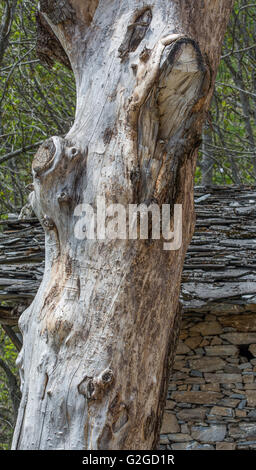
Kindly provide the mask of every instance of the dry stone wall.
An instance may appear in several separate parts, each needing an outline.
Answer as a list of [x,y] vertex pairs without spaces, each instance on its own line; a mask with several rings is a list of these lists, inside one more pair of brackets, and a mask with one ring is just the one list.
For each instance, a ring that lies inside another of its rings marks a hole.
[[184,315],[179,344],[169,388],[161,434],[160,448],[176,450],[221,450],[256,449],[256,306],[217,305],[208,313],[188,312]]

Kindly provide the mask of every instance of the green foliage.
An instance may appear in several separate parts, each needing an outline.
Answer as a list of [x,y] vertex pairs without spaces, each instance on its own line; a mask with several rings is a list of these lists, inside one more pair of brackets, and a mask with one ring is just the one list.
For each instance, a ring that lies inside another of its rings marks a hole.
[[[7,160],[0,165],[0,218],[7,218],[9,213],[17,214],[25,203],[28,193],[25,188],[31,181],[31,164],[33,156],[38,146],[37,143],[52,135],[64,135],[71,126],[75,111],[75,87],[73,74],[57,62],[51,70],[39,62],[36,52],[36,33],[35,10],[38,2],[27,0],[18,0],[16,9],[11,28],[11,32],[0,69],[0,159],[10,153],[34,145],[32,149],[20,152],[17,157]],[[6,374],[0,366],[0,449],[5,450],[10,448],[15,419]],[[16,350],[0,326],[0,358],[18,378],[15,362],[17,354]],[[0,18],[2,17],[5,7],[5,2],[0,1]],[[9,4],[14,4],[16,0],[9,0]]]
[[[10,392],[7,383],[6,374],[0,366],[0,450],[6,450],[10,448],[12,436],[15,424],[14,420],[14,416],[12,403],[10,397]],[[17,356],[17,352],[13,344],[9,339],[1,327],[0,328],[0,359],[4,361],[4,362],[17,377],[18,373],[15,363]]]
[[[255,36],[256,4],[242,0],[237,0],[235,6],[224,42],[221,61],[218,73],[210,114],[206,128],[206,132],[210,134],[200,155],[199,164],[200,167],[204,156],[213,165],[212,174],[212,183],[217,184],[255,184],[256,172],[256,114],[255,110],[256,100],[256,45]],[[202,172],[197,172],[196,183],[201,183]]]
[[[35,145],[30,150],[22,151],[15,159],[11,159],[1,164],[0,181],[0,191],[1,195],[0,208],[0,214],[4,215],[9,212],[18,213],[25,203],[28,194],[25,188],[31,181],[31,162],[39,143],[51,135],[64,135],[70,127],[75,113],[75,87],[73,74],[63,66],[56,63],[51,70],[39,62],[36,52],[36,29],[35,16],[36,2],[27,0],[18,3],[8,46],[6,50],[1,68],[0,81],[0,158],[14,151]],[[0,17],[4,7],[0,3]]]

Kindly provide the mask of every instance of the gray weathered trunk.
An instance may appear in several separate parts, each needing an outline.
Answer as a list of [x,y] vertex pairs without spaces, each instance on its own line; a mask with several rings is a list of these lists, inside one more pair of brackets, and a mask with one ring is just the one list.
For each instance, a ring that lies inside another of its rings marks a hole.
[[[169,367],[175,348],[180,316],[178,304],[180,282],[184,257],[193,231],[193,175],[205,112],[209,106],[225,28],[232,5],[232,0],[193,1],[173,0],[155,0],[149,3],[132,0],[56,1],[41,2],[41,15],[56,35],[69,58],[75,75],[77,88],[77,106],[75,122],[65,139],[53,137],[40,148],[33,163],[34,189],[31,198],[34,209],[44,225],[46,234],[46,266],[43,280],[33,304],[23,313],[20,323],[25,343],[19,357],[22,380],[22,398],[12,449],[152,449],[157,444],[165,398]],[[171,203],[183,205],[183,237],[181,249],[174,251],[163,251],[163,240],[82,240],[77,237],[78,204],[89,203],[95,207],[98,197],[105,197],[107,204]]]

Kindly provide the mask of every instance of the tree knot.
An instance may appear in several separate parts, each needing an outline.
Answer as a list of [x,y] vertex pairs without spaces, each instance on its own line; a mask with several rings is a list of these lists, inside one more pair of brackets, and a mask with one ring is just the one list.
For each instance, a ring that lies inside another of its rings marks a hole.
[[55,227],[55,225],[53,221],[49,216],[45,215],[43,219],[43,226],[49,230],[53,230]]
[[34,158],[32,165],[32,169],[35,176],[38,177],[45,171],[50,167],[54,159],[56,148],[54,142],[52,138],[49,138],[40,146]]
[[88,400],[102,400],[103,396],[113,383],[114,379],[114,375],[112,369],[106,369],[94,378],[90,377],[85,377],[82,381],[78,386],[78,390],[80,394],[84,395]]

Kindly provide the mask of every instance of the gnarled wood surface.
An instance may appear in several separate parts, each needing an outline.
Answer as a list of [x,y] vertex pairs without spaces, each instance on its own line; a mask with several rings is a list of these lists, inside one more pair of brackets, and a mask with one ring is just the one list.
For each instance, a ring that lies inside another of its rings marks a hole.
[[[33,303],[22,315],[19,322],[24,342],[19,358],[22,382],[22,398],[13,441],[13,449],[150,449],[156,446],[164,407],[169,366],[175,351],[180,316],[179,307],[179,289],[185,253],[193,232],[193,177],[203,121],[211,99],[222,41],[233,0],[192,1],[174,0],[155,0],[148,5],[134,0],[89,1],[75,0],[45,0],[40,2],[40,13],[56,35],[70,61],[76,79],[77,103],[75,122],[65,139],[55,136],[40,148],[33,163],[34,190],[29,199],[46,232],[46,259],[43,279]],[[167,252],[163,250],[163,240],[122,240],[102,241],[77,238],[75,230],[78,214],[77,205],[87,203],[95,206],[98,197],[104,197],[107,204],[117,202],[126,206],[130,203],[178,203],[183,205],[183,242],[180,250]]]

